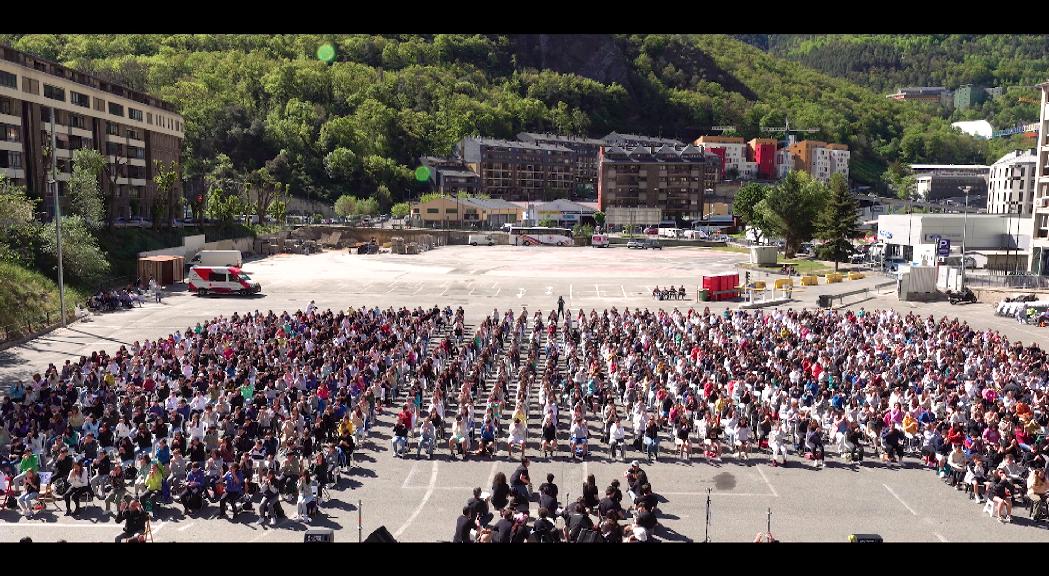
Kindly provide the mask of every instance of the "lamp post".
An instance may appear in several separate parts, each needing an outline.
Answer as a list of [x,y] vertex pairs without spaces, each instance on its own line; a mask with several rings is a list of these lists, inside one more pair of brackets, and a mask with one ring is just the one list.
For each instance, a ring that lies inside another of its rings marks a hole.
[[971,186],[965,185],[967,186],[959,186],[958,189],[964,191],[965,195],[965,204],[963,212],[963,226],[962,249],[962,255],[961,260],[962,264],[961,283],[961,288],[964,289],[965,285],[965,279],[966,265],[965,261],[966,253],[967,223],[968,202]]
[[56,110],[52,108],[50,112],[51,136],[51,175],[49,181],[53,191],[54,215],[56,226],[58,281],[59,286],[61,325],[66,328],[66,322],[64,296],[63,262],[62,249],[61,216],[58,189],[58,184],[56,176],[57,151],[56,144],[55,121]]

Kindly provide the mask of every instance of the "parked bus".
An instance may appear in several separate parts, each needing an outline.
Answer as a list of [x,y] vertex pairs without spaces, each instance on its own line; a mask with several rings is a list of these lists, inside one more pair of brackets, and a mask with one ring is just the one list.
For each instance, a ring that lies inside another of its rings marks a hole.
[[510,244],[517,246],[526,245],[530,246],[541,245],[570,246],[574,244],[571,230],[564,228],[540,227],[511,227],[509,232],[510,236]]

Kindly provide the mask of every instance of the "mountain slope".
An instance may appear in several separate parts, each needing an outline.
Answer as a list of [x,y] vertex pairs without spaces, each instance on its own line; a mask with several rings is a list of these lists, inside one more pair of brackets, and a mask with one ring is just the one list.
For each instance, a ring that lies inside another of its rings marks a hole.
[[[377,194],[384,205],[419,193],[412,171],[420,154],[448,154],[457,140],[473,133],[512,139],[521,130],[600,136],[612,130],[693,139],[714,125],[734,125],[742,137],[768,136],[760,127],[780,125],[789,117],[793,125],[820,129],[815,138],[847,143],[854,149],[852,174],[859,183],[877,184],[885,165],[893,161],[984,162],[992,153],[986,144],[952,132],[931,110],[886,100],[881,94],[768,53],[727,36],[691,35],[0,35],[0,41],[154,94],[176,103],[186,120],[185,172],[199,182],[224,153],[238,170],[255,170],[284,151],[289,167],[280,177],[299,195]],[[326,42],[336,47],[333,63],[318,61],[317,48]]]

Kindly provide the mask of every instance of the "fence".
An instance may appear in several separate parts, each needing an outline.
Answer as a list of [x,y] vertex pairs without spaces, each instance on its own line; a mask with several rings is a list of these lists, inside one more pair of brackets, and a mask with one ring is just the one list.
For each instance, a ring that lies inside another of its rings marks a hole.
[[988,274],[967,274],[965,280],[967,285],[975,287],[1029,289],[1049,289],[1049,277],[1032,274],[1017,274],[992,271]]
[[839,305],[843,305],[845,298],[862,295],[868,296],[871,291],[878,291],[885,288],[896,285],[895,281],[882,282],[866,288],[835,294],[824,294],[818,296],[818,305],[822,308],[830,308],[833,304],[833,300],[838,300]]

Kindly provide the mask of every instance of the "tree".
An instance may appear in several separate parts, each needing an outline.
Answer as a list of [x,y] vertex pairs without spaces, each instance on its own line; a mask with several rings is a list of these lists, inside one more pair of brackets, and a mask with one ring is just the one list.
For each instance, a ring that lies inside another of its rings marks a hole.
[[0,260],[12,261],[23,266],[33,265],[35,249],[39,236],[37,229],[41,227],[33,215],[38,200],[29,197],[24,186],[15,184],[0,172]]
[[379,184],[376,191],[374,198],[377,201],[378,211],[384,213],[388,211],[392,204],[392,196],[388,187],[384,184]]
[[916,178],[909,166],[902,164],[894,161],[882,175],[883,182],[887,184],[889,188],[895,192],[898,198],[905,200],[913,200],[916,192]]
[[740,218],[746,224],[751,227],[755,242],[759,242],[761,238],[760,232],[766,228],[760,213],[756,209],[757,205],[764,200],[770,187],[753,182],[749,182],[740,187],[734,199],[732,208],[733,214]]
[[154,160],[155,171],[154,181],[155,187],[151,205],[153,225],[154,229],[160,229],[160,218],[163,214],[165,221],[165,225],[170,227],[172,222],[180,212],[182,204],[182,199],[179,189],[180,178],[178,164],[173,161],[166,166],[161,160]]
[[605,213],[601,211],[596,211],[593,216],[598,227],[604,228],[606,217]]
[[539,221],[537,225],[540,227],[557,227],[557,221],[549,218],[547,218]]
[[410,213],[410,206],[408,202],[399,202],[401,203],[394,204],[391,208],[391,216],[394,218],[403,218]]
[[595,229],[590,225],[576,224],[572,230],[574,238],[582,238],[587,246],[591,245],[592,237]]
[[104,168],[105,162],[101,154],[94,150],[85,148],[75,151],[73,155],[73,169],[68,185],[70,200],[70,213],[82,216],[87,225],[93,228],[101,226],[104,218],[103,201],[99,185],[99,178]]
[[820,214],[817,224],[818,238],[828,241],[821,247],[820,258],[834,260],[836,272],[840,261],[844,261],[855,251],[851,240],[861,235],[856,222],[859,205],[848,189],[847,183],[841,174],[835,173],[830,179],[830,195],[823,210]]
[[376,216],[379,212],[379,202],[374,198],[368,198],[364,199],[358,199],[356,203],[356,210],[354,214],[364,216]]
[[793,258],[801,243],[810,240],[813,236],[816,218],[826,203],[828,192],[824,184],[799,171],[791,171],[786,178],[770,189],[764,199],[755,206],[755,212],[759,213],[765,229],[784,238],[785,246],[784,251],[787,258]]
[[[84,285],[93,285],[106,276],[110,270],[109,261],[99,247],[95,238],[85,220],[79,214],[62,218],[62,250],[64,275],[67,281]],[[43,270],[57,270],[57,240],[54,222],[39,228],[41,250],[39,266]]]
[[209,192],[206,204],[206,212],[207,216],[219,222],[222,227],[227,228],[231,227],[236,216],[243,212],[243,204],[239,196],[235,194],[228,194],[221,188],[217,187],[213,187]]
[[346,195],[341,195],[336,201],[334,205],[334,209],[337,215],[344,217],[350,216],[357,213],[357,197]]

